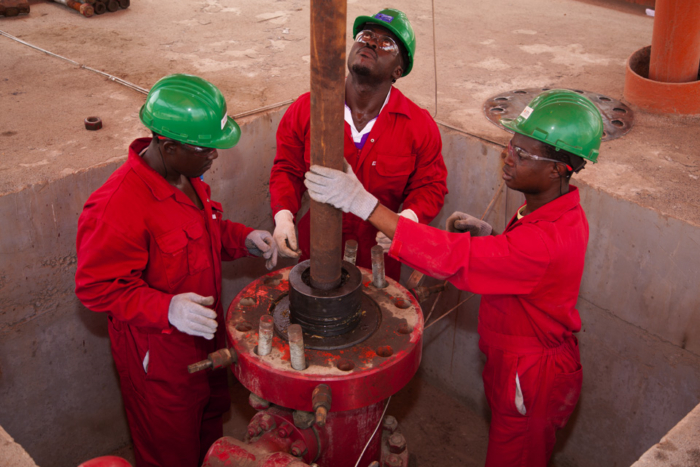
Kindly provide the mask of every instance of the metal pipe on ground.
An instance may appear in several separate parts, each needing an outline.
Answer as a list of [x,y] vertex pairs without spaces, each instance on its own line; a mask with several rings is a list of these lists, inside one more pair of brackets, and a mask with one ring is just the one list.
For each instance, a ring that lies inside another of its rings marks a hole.
[[[311,141],[311,164],[342,170],[344,158],[344,117],[345,47],[347,0],[311,0],[311,117],[310,121]],[[325,204],[311,201],[310,226],[310,280],[313,287],[323,290],[335,289],[341,282],[342,252],[342,211]]]
[[94,8],[89,4],[85,3],[81,3],[76,0],[52,0],[56,3],[62,4],[77,11],[84,16],[88,18],[94,16]]
[[30,10],[30,4],[25,0],[6,0],[0,3],[0,17],[4,16],[7,17],[13,17],[17,16],[21,14],[29,14]]
[[697,81],[700,64],[700,2],[683,0],[656,0],[655,12],[649,70],[649,79],[656,81],[668,83],[683,83]]

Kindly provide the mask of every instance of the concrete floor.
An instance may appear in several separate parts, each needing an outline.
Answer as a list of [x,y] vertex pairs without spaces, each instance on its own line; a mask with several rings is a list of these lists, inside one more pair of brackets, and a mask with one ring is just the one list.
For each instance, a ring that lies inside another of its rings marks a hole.
[[[418,35],[415,69],[397,84],[409,97],[436,114],[436,118],[476,136],[503,143],[509,136],[482,116],[483,100],[503,91],[531,87],[564,87],[584,89],[622,99],[626,58],[637,49],[650,44],[653,20],[645,16],[641,5],[626,5],[618,0],[495,0],[487,1],[442,0],[436,1],[434,45],[431,1],[406,0],[397,5],[407,12]],[[87,19],[56,3],[35,3],[29,16],[0,20],[0,29],[45,49],[148,88],[159,78],[174,71],[198,74],[218,84],[224,92],[233,114],[296,97],[309,89],[309,3],[301,0],[262,0],[250,3],[233,0],[172,0],[166,3],[153,0],[140,0],[126,10]],[[4,109],[0,114],[0,193],[9,193],[124,157],[126,144],[145,132],[136,115],[144,96],[94,74],[2,37],[0,92]],[[636,129],[626,137],[604,144],[599,165],[587,168],[579,177],[590,185],[673,217],[700,224],[700,168],[696,117],[670,117],[637,113]],[[349,24],[356,15],[377,12],[387,2],[348,0]],[[106,128],[96,133],[83,130],[82,119],[92,115],[102,116]],[[435,80],[438,100],[435,108]]]
[[[432,467],[438,464],[442,467],[474,467],[483,466],[485,462],[488,424],[482,416],[466,407],[449,395],[427,382],[417,375],[408,385],[392,397],[387,413],[396,417],[399,422],[400,427],[408,442],[408,448],[416,463],[410,467]],[[230,411],[224,418],[224,435],[243,439],[249,421],[256,412],[247,403],[249,392],[232,377],[230,390],[233,403]],[[111,453],[126,459],[134,465],[133,450],[130,445]]]

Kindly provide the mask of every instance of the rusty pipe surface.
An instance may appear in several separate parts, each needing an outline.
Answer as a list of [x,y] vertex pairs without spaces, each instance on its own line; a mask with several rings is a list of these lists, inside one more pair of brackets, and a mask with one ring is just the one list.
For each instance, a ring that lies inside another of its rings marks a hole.
[[660,82],[675,83],[681,83],[697,81],[700,64],[700,2],[684,0],[656,0],[655,13],[649,69],[649,79]]
[[85,3],[81,3],[76,0],[52,0],[56,3],[62,4],[77,11],[87,18],[94,16],[94,10],[91,4]]
[[[344,121],[345,49],[346,21],[347,7],[346,0],[311,0],[311,116],[310,120],[311,142],[310,152],[311,164],[342,170],[344,157]],[[313,287],[323,290],[331,290],[339,285],[341,278],[342,254],[342,215],[341,211],[329,205],[312,201],[310,209],[310,280]]]

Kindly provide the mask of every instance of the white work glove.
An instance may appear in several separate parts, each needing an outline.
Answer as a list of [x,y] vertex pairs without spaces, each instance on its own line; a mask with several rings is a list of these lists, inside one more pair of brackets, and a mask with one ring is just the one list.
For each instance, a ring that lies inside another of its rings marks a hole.
[[[379,231],[376,236],[376,243],[382,247],[385,254],[390,250],[392,239],[389,239],[383,232]],[[398,214],[401,216],[411,220],[417,223],[419,222],[418,217],[413,210],[407,209]]]
[[268,270],[272,270],[277,265],[278,246],[272,235],[268,232],[264,230],[254,230],[246,236],[245,245],[251,255],[264,257],[266,261],[265,265]]
[[214,304],[214,296],[204,297],[195,293],[185,293],[176,295],[172,298],[169,306],[168,317],[169,323],[182,332],[194,336],[200,336],[209,340],[213,339],[218,324],[216,320],[217,315],[215,311],[205,307],[204,305],[210,306]]
[[280,210],[274,217],[276,226],[273,233],[273,237],[279,249],[279,254],[284,257],[294,258],[298,258],[301,252],[298,248],[293,214],[288,210]]
[[492,231],[492,226],[486,222],[468,214],[457,211],[450,215],[446,222],[446,229],[448,232],[461,233],[469,232],[474,237],[491,235]]
[[378,204],[378,200],[365,189],[352,170],[349,164],[346,164],[345,172],[316,165],[311,166],[309,171],[305,175],[305,184],[313,201],[329,204],[347,213],[351,213],[366,221]]

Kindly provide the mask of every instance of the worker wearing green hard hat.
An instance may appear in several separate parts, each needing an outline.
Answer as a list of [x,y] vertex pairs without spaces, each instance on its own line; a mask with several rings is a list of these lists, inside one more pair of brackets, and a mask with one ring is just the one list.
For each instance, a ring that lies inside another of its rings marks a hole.
[[211,199],[210,187],[200,179],[218,157],[217,149],[232,148],[240,139],[240,128],[228,114],[225,98],[215,85],[197,76],[178,74],[164,77],[152,87],[140,112],[141,121],[152,133],[152,137],[136,139],[129,147],[128,159],[86,202],[78,223],[77,248],[76,295],[88,309],[108,314],[112,353],[120,379],[123,400],[133,441],[136,466],[200,466],[209,447],[222,435],[222,415],[230,408],[226,372],[187,374],[187,364],[207,359],[208,354],[226,346],[224,316],[221,298],[222,280],[221,261],[247,256],[264,256],[270,269],[277,261],[277,247],[270,233],[224,219],[222,205]]
[[[354,21],[352,29],[353,44],[347,58],[348,74],[345,83],[345,116],[344,157],[363,184],[384,203],[393,209],[402,208],[402,215],[415,222],[428,223],[438,214],[444,203],[447,171],[443,160],[441,137],[436,124],[429,113],[404,96],[393,84],[410,73],[414,66],[416,50],[416,39],[412,26],[405,13],[396,9],[384,9],[375,14],[359,16]],[[310,226],[308,213],[297,221],[297,214],[301,208],[301,198],[306,189],[303,183],[304,173],[309,168],[310,142],[310,93],[298,97],[285,114],[277,131],[277,151],[270,177],[271,205],[276,225],[274,233],[281,255],[306,260],[310,255]],[[371,248],[378,243],[388,250],[390,240],[361,217],[346,215],[343,220],[343,243],[349,240],[358,241],[357,266],[371,268]],[[388,277],[399,280],[400,263],[388,257],[385,267]]]
[[450,282],[459,289],[481,294],[478,331],[480,349],[486,356],[483,378],[486,397],[492,411],[486,467],[512,466],[539,467],[547,466],[555,441],[555,432],[564,427],[577,404],[581,389],[582,373],[577,339],[574,334],[581,330],[581,320],[576,307],[589,235],[587,222],[576,187],[569,184],[572,174],[581,170],[587,161],[597,161],[604,125],[599,111],[587,98],[569,90],[552,90],[537,96],[516,119],[501,122],[515,133],[503,155],[503,179],[506,187],[524,193],[525,204],[517,210],[502,234],[496,235],[488,222],[457,211],[448,218],[444,231],[404,219],[366,190],[349,169],[344,172],[314,165],[304,177],[311,198],[364,218],[392,240],[389,255],[422,273]]

